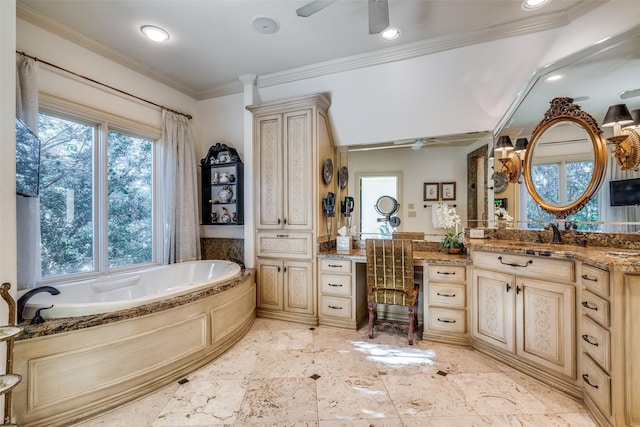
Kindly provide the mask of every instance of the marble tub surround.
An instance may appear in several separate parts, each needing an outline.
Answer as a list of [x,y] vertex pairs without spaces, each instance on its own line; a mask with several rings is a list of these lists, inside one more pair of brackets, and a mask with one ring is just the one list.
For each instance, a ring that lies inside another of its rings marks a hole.
[[201,258],[204,260],[244,260],[244,239],[218,238],[200,238],[201,248]]
[[235,287],[249,279],[255,282],[255,270],[251,269],[241,270],[239,276],[222,285],[170,298],[165,300],[127,309],[106,313],[85,316],[54,319],[48,319],[44,323],[32,325],[27,323],[30,319],[25,321],[23,332],[16,340],[24,340],[37,337],[78,330],[134,318],[170,309],[197,301],[210,296],[218,294]]
[[403,334],[381,333],[373,340],[368,340],[366,328],[350,331],[324,327],[311,328],[298,324],[258,318],[245,336],[222,356],[186,377],[188,381],[181,385],[174,383],[140,400],[73,426],[82,427],[236,426],[365,427],[373,426],[396,427],[457,426],[560,426],[591,427],[595,425],[582,404],[518,372],[471,349],[418,340],[410,348]]

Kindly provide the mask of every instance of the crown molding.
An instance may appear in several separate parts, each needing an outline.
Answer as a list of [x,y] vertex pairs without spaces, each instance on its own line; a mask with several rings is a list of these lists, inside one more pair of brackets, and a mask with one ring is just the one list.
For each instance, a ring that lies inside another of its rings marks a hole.
[[[515,37],[548,30],[568,25],[573,20],[596,9],[610,0],[597,0],[595,1],[584,1],[564,10],[539,15],[508,23],[462,33],[430,39],[343,58],[258,76],[257,87],[261,88],[372,66],[403,60],[510,37]],[[104,57],[151,78],[197,100],[202,100],[240,93],[244,90],[239,79],[204,90],[197,91],[179,83],[163,74],[155,71],[146,66],[71,29],[31,8],[18,1],[16,9],[17,17],[90,50]]]
[[159,73],[148,67],[78,32],[43,14],[38,11],[27,6],[20,2],[16,2],[16,17],[35,25],[49,32],[59,36],[110,60],[159,82],[180,92],[195,99],[197,93],[186,86],[181,84],[161,73]]

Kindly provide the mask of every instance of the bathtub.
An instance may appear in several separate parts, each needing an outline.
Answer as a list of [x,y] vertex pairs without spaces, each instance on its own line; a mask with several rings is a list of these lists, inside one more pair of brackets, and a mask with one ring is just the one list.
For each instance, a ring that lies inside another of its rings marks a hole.
[[[229,261],[211,260],[186,262],[155,267],[133,272],[121,273],[90,279],[54,285],[60,292],[57,296],[44,292],[34,295],[27,303],[23,312],[23,318],[32,319],[37,309],[54,306],[40,312],[45,319],[83,316],[111,312],[140,306],[224,283],[240,274],[240,265]],[[18,298],[29,290],[18,291]]]
[[21,375],[23,380],[13,391],[13,412],[16,423],[23,427],[64,426],[140,398],[173,382],[179,381],[195,370],[221,355],[245,335],[255,320],[256,312],[255,269],[242,270],[235,264],[224,261],[202,261],[178,264],[55,286],[62,292],[58,295],[38,294],[32,298],[29,310],[53,304],[55,309],[40,312],[47,319],[43,324],[25,326],[23,333],[15,339],[13,361],[14,372]]

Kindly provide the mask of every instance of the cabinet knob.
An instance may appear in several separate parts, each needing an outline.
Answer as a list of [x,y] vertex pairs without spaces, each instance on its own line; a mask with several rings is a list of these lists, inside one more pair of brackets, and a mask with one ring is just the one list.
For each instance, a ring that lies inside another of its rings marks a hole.
[[281,223],[281,222],[280,218],[278,218],[277,223],[279,226]]
[[287,220],[286,217],[283,221],[285,225],[287,224]]

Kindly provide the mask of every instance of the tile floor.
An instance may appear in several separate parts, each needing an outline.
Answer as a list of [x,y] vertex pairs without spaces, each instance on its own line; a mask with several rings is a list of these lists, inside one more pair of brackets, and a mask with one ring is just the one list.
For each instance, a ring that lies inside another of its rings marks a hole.
[[377,331],[374,340],[368,340],[366,328],[355,331],[318,327],[312,330],[308,326],[258,318],[248,334],[224,355],[187,377],[189,381],[181,385],[175,383],[149,396],[73,427],[211,426],[344,427],[517,426],[553,427],[558,426],[595,426],[582,404],[520,373],[473,350],[416,339],[414,346],[408,346],[406,336],[397,333]]

